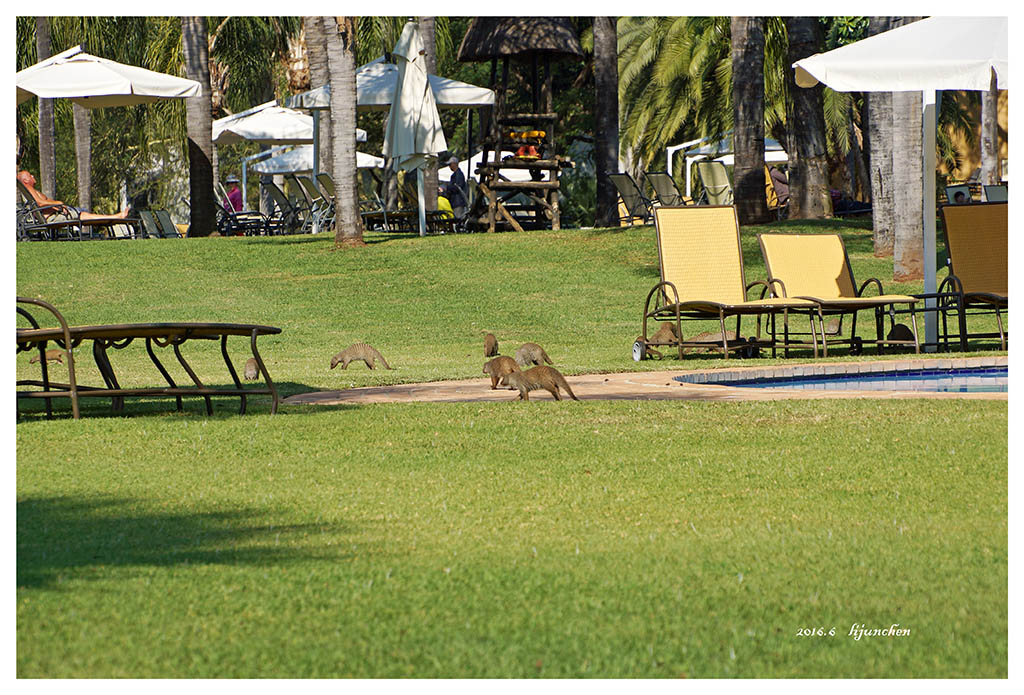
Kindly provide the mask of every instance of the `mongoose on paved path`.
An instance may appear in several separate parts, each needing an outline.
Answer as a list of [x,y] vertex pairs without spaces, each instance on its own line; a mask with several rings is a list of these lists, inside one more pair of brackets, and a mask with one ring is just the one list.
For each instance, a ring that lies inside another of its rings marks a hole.
[[515,353],[515,359],[518,364],[523,367],[534,365],[553,364],[553,363],[543,349],[537,344],[528,342],[523,344]]
[[505,356],[498,356],[484,364],[483,369],[483,373],[489,375],[491,380],[491,389],[496,390],[498,383],[508,374],[521,371],[513,358]]
[[258,364],[255,358],[249,358],[244,365],[244,379],[252,381],[257,380],[259,373],[259,369]]
[[[48,362],[53,361],[59,362],[63,364],[63,359],[64,351],[59,349],[50,349],[45,351],[45,357]],[[29,363],[39,363],[40,359],[38,352],[30,358]]]
[[376,349],[369,345],[364,343],[356,343],[337,354],[332,358],[330,368],[332,369],[340,363],[343,369],[347,369],[348,364],[355,360],[362,360],[371,369],[375,369],[375,361],[378,360],[382,363],[385,369],[392,369],[381,354]]
[[499,353],[498,343],[495,337],[492,333],[487,333],[484,339],[484,351],[485,357],[493,357],[498,355]]
[[541,365],[521,372],[514,372],[505,376],[501,383],[510,385],[518,389],[520,393],[520,400],[529,401],[528,392],[537,389],[544,389],[550,392],[556,400],[562,400],[558,390],[563,388],[573,400],[578,400],[563,375],[553,368]]

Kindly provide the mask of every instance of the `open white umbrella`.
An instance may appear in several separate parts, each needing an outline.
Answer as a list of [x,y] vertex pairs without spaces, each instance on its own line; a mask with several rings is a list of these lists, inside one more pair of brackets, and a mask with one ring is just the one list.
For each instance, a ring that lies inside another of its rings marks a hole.
[[[213,142],[218,145],[231,144],[247,141],[270,145],[303,144],[313,143],[313,117],[288,108],[280,106],[275,102],[269,102],[248,110],[213,121]],[[366,142],[366,131],[358,128],[356,138],[358,142]]]
[[66,98],[86,108],[133,105],[151,102],[166,98],[196,97],[202,92],[199,82],[116,62],[85,53],[81,46],[77,46],[16,73],[17,103],[20,104],[34,96],[45,98]]
[[[281,153],[252,165],[252,169],[261,174],[307,173],[312,171],[313,165],[313,145],[304,145]],[[357,168],[383,168],[384,164],[383,158],[356,151]]]
[[[924,293],[936,293],[935,188],[932,174],[936,167],[936,90],[989,90],[993,71],[1000,89],[1009,89],[1008,62],[1008,17],[930,17],[794,63],[796,83],[802,87],[812,87],[820,81],[838,91],[921,91],[923,95],[923,211]],[[926,342],[937,343],[937,317],[929,310],[925,314]],[[935,299],[927,299],[925,307],[935,307]]]
[[[430,88],[425,65],[424,50],[417,23],[411,21],[406,24],[393,52],[398,60],[398,78],[387,121],[383,149],[384,156],[392,159],[396,170],[411,171],[421,169],[440,153],[448,150],[433,94]],[[422,173],[417,177],[420,230],[420,235],[424,236],[426,232],[423,178]]]

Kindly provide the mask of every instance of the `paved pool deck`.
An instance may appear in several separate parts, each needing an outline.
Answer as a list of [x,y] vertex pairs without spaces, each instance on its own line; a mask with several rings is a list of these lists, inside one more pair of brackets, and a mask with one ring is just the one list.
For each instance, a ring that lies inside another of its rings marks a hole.
[[[1008,366],[1008,356],[913,359],[906,357],[893,360],[833,363],[813,363],[698,370],[672,370],[567,376],[567,380],[579,400],[673,400],[752,401],[796,399],[901,398],[995,400],[1008,401],[1008,393],[952,393],[909,391],[806,391],[728,386],[718,382],[742,379],[894,371],[922,368],[951,369],[987,366]],[[294,395],[283,400],[282,404],[351,405],[410,402],[493,402],[518,400],[518,393],[505,389],[491,390],[489,377],[482,374],[480,378],[315,392]],[[554,400],[547,391],[531,391],[530,400]],[[685,383],[674,378],[681,376],[687,379]]]

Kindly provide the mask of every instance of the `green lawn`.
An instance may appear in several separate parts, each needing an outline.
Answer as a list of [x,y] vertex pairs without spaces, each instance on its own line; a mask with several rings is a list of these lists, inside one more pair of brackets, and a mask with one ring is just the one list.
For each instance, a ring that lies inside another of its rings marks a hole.
[[[325,408],[286,406],[270,417],[268,399],[255,399],[245,417],[227,400],[208,418],[195,400],[179,415],[168,402],[127,403],[127,417],[110,417],[107,402],[86,402],[82,421],[71,420],[65,403],[51,422],[27,405],[17,426],[17,674],[22,677],[832,677],[1006,677],[1007,671],[1007,408],[1006,402],[900,400],[751,403],[643,402],[405,404]],[[494,331],[505,355],[526,341],[539,342],[565,374],[748,364],[700,356],[635,364],[629,353],[647,291],[658,279],[652,229],[416,237],[367,236],[367,248],[335,251],[330,239],[313,237],[17,245],[17,290],[55,303],[72,323],[191,320],[265,323],[285,329],[259,343],[271,373],[285,393],[433,379],[480,377],[483,331]],[[774,225],[797,230],[842,229],[858,279],[891,276],[891,262],[870,256],[870,232],[851,222]],[[327,370],[331,355],[359,339],[377,346],[396,370]],[[134,344],[112,356],[125,381],[152,382],[143,348]],[[200,375],[223,380],[216,347],[188,345]],[[743,230],[748,282],[762,273],[754,232]],[[850,627],[885,628],[896,623],[912,632],[904,637],[851,637]],[[86,354],[79,356],[82,381],[96,381]],[[800,629],[820,627],[835,636],[799,636]],[[27,354],[18,356],[17,374],[30,376]],[[886,281],[887,291],[921,291]],[[244,340],[232,352],[244,361]]]

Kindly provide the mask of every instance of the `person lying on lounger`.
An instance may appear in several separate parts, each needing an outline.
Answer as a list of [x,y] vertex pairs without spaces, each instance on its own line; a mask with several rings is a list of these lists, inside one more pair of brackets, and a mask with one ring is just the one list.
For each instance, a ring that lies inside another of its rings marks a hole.
[[61,201],[49,198],[35,188],[36,180],[34,176],[25,169],[17,173],[17,180],[21,182],[32,196],[36,204],[48,221],[63,219],[97,220],[102,219],[128,218],[130,209],[126,208],[118,213],[110,215],[98,214],[78,209],[67,205]]

